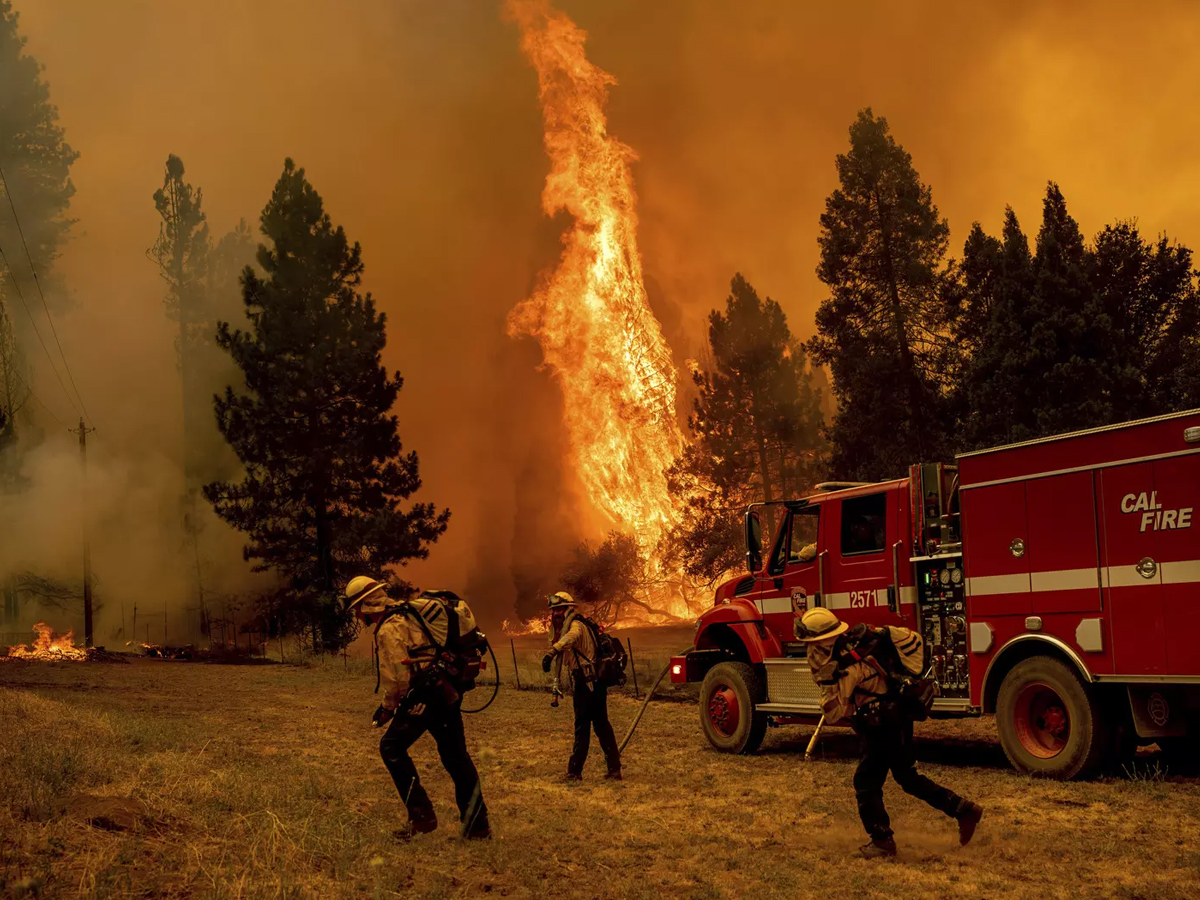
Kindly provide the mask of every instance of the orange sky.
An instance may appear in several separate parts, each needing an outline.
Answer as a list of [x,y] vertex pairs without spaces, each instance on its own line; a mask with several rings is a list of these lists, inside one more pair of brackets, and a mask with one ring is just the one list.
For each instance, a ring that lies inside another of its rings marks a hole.
[[[59,333],[99,430],[97,441],[130,458],[175,453],[179,425],[171,327],[164,317],[157,273],[143,255],[158,231],[152,200],[168,152],[184,157],[189,179],[201,186],[214,233],[257,216],[288,154],[307,170],[334,219],[363,244],[367,285],[389,316],[388,362],[407,378],[400,404],[402,438],[421,453],[427,498],[455,510],[451,530],[414,576],[457,586],[482,564],[507,567],[521,482],[539,448],[559,440],[531,372],[537,355],[504,337],[503,318],[553,256],[555,228],[540,216],[539,196],[545,171],[535,77],[518,50],[516,29],[490,0],[357,0],[347,3],[305,1],[17,0],[29,51],[41,59],[70,142],[83,153],[75,167],[77,232],[61,263],[77,305],[59,320]],[[1056,179],[1087,234],[1116,218],[1138,217],[1143,227],[1200,246],[1200,108],[1193,95],[1200,78],[1200,7],[1189,3],[817,3],[563,0],[558,4],[589,32],[589,56],[615,76],[609,129],[636,150],[644,267],[697,336],[703,315],[722,300],[735,269],[784,306],[795,331],[807,337],[823,291],[815,276],[817,223],[854,111],[867,104],[888,118],[953,228],[955,253],[973,219],[997,230],[1005,204],[1012,204],[1028,230],[1036,229],[1045,181]],[[65,419],[70,412],[54,381],[41,378],[38,391]]]

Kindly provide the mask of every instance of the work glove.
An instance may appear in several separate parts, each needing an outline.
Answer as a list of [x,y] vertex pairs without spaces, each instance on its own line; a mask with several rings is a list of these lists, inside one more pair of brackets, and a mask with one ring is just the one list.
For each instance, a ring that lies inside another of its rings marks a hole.
[[372,723],[374,727],[381,727],[389,722],[394,716],[394,710],[386,709],[381,703],[372,716]]
[[552,663],[555,657],[554,651],[549,651],[542,657],[542,671],[545,673],[549,673],[551,668]]

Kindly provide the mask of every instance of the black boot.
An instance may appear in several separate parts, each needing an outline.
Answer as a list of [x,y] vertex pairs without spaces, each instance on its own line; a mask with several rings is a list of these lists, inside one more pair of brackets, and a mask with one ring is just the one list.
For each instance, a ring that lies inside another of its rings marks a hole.
[[964,800],[956,817],[958,823],[960,844],[964,846],[969,843],[983,814],[983,808],[973,802]]
[[893,837],[877,838],[858,849],[857,855],[867,859],[889,858],[897,856],[897,848]]

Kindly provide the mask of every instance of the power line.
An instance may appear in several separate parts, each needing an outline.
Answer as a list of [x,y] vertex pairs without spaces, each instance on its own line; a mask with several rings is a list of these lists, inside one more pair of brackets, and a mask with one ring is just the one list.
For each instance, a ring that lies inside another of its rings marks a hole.
[[29,384],[14,368],[11,375],[24,385],[29,394],[30,398],[40,405],[45,412],[58,424],[65,429],[70,430],[65,424],[34,392]]
[[49,352],[26,302],[18,282],[4,252],[2,245],[0,245],[0,261],[3,261],[6,270],[9,274],[12,284],[16,290],[17,296],[28,316],[41,346],[45,353],[53,371],[69,402],[77,413],[79,410],[66,387],[56,367],[52,356]]
[[[4,175],[2,167],[0,167],[0,182],[8,201],[27,260],[58,350],[72,387],[78,400],[84,416],[90,420],[82,396],[79,392],[58,338],[51,314],[39,281],[34,263],[25,239],[11,193]],[[8,270],[13,277],[15,285],[15,276],[9,266]]]

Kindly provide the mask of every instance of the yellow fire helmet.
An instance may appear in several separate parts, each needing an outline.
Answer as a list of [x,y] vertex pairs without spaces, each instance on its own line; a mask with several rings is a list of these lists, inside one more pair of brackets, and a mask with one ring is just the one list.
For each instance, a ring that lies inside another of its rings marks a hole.
[[552,595],[548,599],[548,609],[553,610],[562,608],[571,609],[575,607],[576,602],[572,596],[566,591],[559,591]]
[[347,585],[345,592],[346,612],[352,614],[360,609],[365,614],[381,612],[386,608],[386,584],[368,576],[355,576]]
[[834,613],[825,607],[818,607],[807,611],[801,618],[797,635],[802,642],[822,641],[836,637],[848,630],[848,626],[840,621]]

